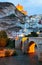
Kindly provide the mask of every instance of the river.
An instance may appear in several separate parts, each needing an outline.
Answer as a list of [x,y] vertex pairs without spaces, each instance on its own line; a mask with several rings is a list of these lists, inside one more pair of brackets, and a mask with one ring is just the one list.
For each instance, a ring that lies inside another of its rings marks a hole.
[[18,52],[18,56],[14,56],[2,58],[0,58],[0,65],[42,65],[42,62],[39,62],[38,59],[37,55],[34,53],[35,54],[30,54],[26,55],[21,52],[22,51],[16,51]]

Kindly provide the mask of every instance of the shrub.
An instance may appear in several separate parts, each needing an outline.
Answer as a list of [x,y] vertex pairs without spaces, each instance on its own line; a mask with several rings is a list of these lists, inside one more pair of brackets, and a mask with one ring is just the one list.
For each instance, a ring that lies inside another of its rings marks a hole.
[[15,48],[15,41],[13,40],[8,39],[7,48]]
[[38,34],[35,32],[30,32],[32,33],[24,36],[26,37],[38,37]]

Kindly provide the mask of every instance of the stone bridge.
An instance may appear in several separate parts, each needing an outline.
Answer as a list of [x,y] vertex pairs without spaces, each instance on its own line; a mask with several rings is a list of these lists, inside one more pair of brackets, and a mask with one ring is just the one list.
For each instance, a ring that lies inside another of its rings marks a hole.
[[[18,39],[18,40],[15,40],[15,48],[17,48],[20,49],[21,48],[21,50],[22,50],[23,54],[25,52],[25,53],[31,53],[31,52],[35,52],[35,49],[38,55],[38,58],[40,61],[42,60],[42,37],[23,37]],[[21,41],[22,41],[22,45],[21,45]],[[35,45],[36,45],[36,48],[35,48]],[[21,46],[21,47],[20,47]]]
[[36,47],[30,48],[38,51],[36,51],[36,52],[38,56],[38,60],[41,61],[42,61],[42,37],[30,37],[29,40],[29,42],[33,41],[37,46],[37,49],[34,48]]
[[[41,49],[42,49],[42,37],[30,37],[22,44],[22,50],[23,52],[27,52],[27,49],[29,49],[31,45],[31,52],[34,52],[34,49],[35,49],[35,45],[37,46],[38,49],[38,51],[42,51]],[[41,49],[40,48],[41,48]]]
[[29,42],[34,41],[37,45],[41,43],[42,45],[42,37],[29,37]]
[[[22,45],[22,46],[29,45],[29,44],[32,40],[35,44],[36,42],[37,47],[39,43],[40,44],[41,43],[42,45],[42,37],[26,37],[29,39],[26,39],[25,43],[24,41]],[[18,49],[22,40],[23,41],[22,38],[19,38],[19,39],[15,41],[15,45]]]

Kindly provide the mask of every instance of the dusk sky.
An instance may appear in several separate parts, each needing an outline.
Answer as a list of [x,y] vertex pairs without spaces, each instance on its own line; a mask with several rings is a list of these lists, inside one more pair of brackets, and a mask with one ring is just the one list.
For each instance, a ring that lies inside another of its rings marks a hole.
[[28,15],[41,14],[42,14],[42,0],[0,0],[0,2],[11,2],[16,5],[19,4],[23,6],[24,8],[24,10],[26,10],[28,14]]

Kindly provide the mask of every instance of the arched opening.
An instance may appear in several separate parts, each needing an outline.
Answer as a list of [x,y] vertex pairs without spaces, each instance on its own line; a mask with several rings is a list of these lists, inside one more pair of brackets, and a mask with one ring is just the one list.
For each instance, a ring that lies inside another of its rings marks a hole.
[[33,41],[29,42],[29,43],[27,52],[30,53],[35,53],[37,46],[37,44]]

